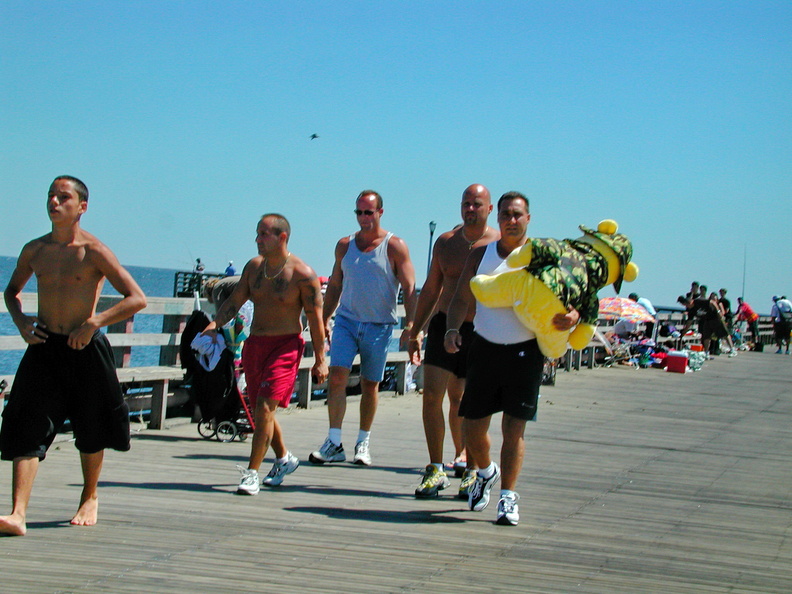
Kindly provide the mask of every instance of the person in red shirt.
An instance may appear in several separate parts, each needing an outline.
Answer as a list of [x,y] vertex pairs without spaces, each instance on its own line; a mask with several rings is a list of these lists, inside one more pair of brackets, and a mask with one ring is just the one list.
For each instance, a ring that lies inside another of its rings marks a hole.
[[746,321],[751,332],[754,343],[759,343],[758,314],[740,297],[738,297],[738,309],[736,310],[735,317],[737,321]]

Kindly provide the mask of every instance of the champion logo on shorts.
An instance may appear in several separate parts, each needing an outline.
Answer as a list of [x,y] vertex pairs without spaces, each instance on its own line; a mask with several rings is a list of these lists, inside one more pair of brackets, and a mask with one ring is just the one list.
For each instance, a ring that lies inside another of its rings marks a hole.
[[520,351],[518,354],[519,357],[524,357],[525,355],[525,351]]

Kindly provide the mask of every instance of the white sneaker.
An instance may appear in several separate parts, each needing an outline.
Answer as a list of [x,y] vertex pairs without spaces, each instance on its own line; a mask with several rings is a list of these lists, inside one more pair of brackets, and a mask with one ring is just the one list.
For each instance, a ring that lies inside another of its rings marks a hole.
[[369,466],[373,463],[369,452],[369,440],[367,439],[357,443],[355,447],[355,452],[353,460],[353,464]]
[[250,469],[237,465],[237,468],[241,471],[242,475],[236,494],[253,495],[259,494],[260,486],[258,471]]
[[519,506],[516,504],[519,499],[519,494],[513,491],[512,494],[503,496],[499,501],[497,515],[496,524],[501,525],[505,525],[516,526],[519,521]]
[[277,486],[282,484],[285,475],[292,473],[297,469],[300,463],[298,458],[289,452],[286,461],[282,463],[276,461],[268,474],[263,481],[263,485],[272,486]]

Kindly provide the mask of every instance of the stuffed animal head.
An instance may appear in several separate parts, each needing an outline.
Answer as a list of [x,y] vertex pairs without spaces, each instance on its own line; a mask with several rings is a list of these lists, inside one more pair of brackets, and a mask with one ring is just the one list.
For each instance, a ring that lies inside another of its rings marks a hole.
[[600,222],[596,231],[587,228],[581,225],[580,229],[585,235],[577,240],[591,245],[606,259],[608,266],[608,275],[607,284],[613,284],[616,292],[620,291],[622,281],[632,282],[637,278],[639,270],[637,265],[631,261],[632,255],[632,244],[628,237],[618,233],[618,224],[613,220],[608,219]]

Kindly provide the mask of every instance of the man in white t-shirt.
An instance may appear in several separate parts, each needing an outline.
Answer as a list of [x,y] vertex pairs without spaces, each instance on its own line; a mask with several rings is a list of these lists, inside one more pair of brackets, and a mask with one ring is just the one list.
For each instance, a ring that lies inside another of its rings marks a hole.
[[789,354],[790,332],[792,328],[792,303],[783,296],[773,296],[774,303],[771,310],[771,315],[773,323],[775,338],[778,349],[775,353],[781,354],[785,346],[787,356]]

